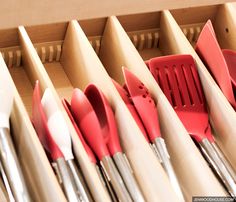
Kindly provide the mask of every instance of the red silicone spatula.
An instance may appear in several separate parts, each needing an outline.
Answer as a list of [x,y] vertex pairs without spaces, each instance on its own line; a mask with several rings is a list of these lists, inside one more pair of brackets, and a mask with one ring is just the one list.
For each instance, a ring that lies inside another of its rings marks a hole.
[[47,119],[43,109],[43,107],[41,103],[41,97],[39,83],[37,80],[36,82],[33,94],[32,116],[32,121],[38,136],[43,146],[50,154],[52,159],[56,164],[58,168],[59,175],[61,176],[62,184],[64,190],[67,197],[67,198],[70,202],[79,200],[78,199],[78,195],[76,193],[75,184],[73,181],[71,174],[67,165],[63,154],[58,146],[55,142],[50,133],[49,129],[47,125]]
[[219,45],[218,43],[210,20],[208,20],[206,24],[203,28],[198,38],[196,45],[196,51],[201,58],[205,63],[207,67],[210,71],[221,89],[223,93],[233,107],[235,108],[236,106],[234,95],[232,88],[231,80],[229,72],[226,61],[225,60]]
[[129,71],[123,67],[123,72],[127,89],[133,102],[136,109],[140,117],[147,132],[149,138],[158,154],[159,159],[169,178],[176,192],[184,202],[184,198],[176,176],[170,160],[170,157],[167,150],[164,139],[161,137],[161,133],[160,128],[156,105],[150,94],[148,90],[140,80],[133,74]]
[[108,148],[107,143],[110,137],[108,136],[104,137],[103,132],[101,128],[100,123],[94,110],[92,106],[87,98],[82,91],[78,89],[74,89],[72,96],[71,103],[71,108],[73,116],[76,122],[89,145],[91,149],[92,149],[99,159],[102,167],[105,171],[104,173],[106,174],[108,179],[110,179],[112,185],[120,201],[132,201],[123,181],[116,167],[113,162],[112,157],[113,154],[121,151],[120,147],[117,143],[116,139],[111,140],[112,144]]
[[200,147],[205,155],[207,159],[224,183],[231,195],[235,196],[236,192],[236,186],[232,176],[221,159],[223,155],[218,153],[220,151],[215,149],[214,139],[211,133],[211,129],[208,120],[208,113],[207,113],[205,100],[203,92],[193,58],[189,55],[173,55],[169,56],[159,57],[150,60],[148,65],[152,74],[173,107],[177,114],[180,119],[191,136],[199,143]]
[[88,155],[92,163],[96,164],[97,162],[97,161],[92,151],[84,139],[83,135],[81,134],[80,130],[77,125],[71,113],[71,107],[67,100],[65,99],[63,99],[62,102],[63,105],[73,125],[80,139],[82,144],[83,144],[84,148]]
[[130,194],[133,200],[137,202],[144,202],[144,199],[136,181],[131,171],[130,166],[125,155],[122,151],[119,140],[118,131],[114,115],[109,103],[105,96],[94,84],[89,84],[85,90],[85,94],[90,102],[97,116],[102,130],[103,136],[107,141],[107,145],[110,152],[121,175]]

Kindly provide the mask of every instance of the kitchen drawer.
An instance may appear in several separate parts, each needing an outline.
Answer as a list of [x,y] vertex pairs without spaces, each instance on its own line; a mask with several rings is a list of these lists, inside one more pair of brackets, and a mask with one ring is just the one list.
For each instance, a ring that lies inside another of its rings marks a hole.
[[191,201],[193,196],[224,196],[228,195],[202,156],[144,63],[149,58],[165,55],[178,54],[191,54],[195,59],[208,104],[211,122],[217,142],[236,170],[236,156],[233,149],[236,145],[236,130],[234,126],[236,119],[235,112],[228,102],[194,50],[194,45],[203,25],[207,20],[211,18],[219,42],[222,48],[236,49],[235,34],[236,26],[234,4],[229,4],[160,11],[89,19],[81,19],[51,24],[20,26],[16,28],[0,30],[0,47],[4,60],[0,56],[0,70],[8,68],[10,81],[15,83],[15,91],[14,104],[11,116],[11,129],[18,156],[31,194],[34,201],[66,201],[65,197],[57,181],[56,177],[45,152],[30,121],[32,110],[32,97],[35,81],[39,80],[42,92],[47,88],[51,89],[63,114],[69,128],[73,144],[73,150],[78,164],[96,201],[109,201],[109,197],[85,151],[61,103],[61,99],[65,98],[70,101],[73,88],[79,88],[83,90],[89,83],[95,83],[104,93],[107,97],[115,114],[118,126],[121,144],[126,154],[138,183],[147,201],[179,201],[165,173],[115,88],[110,78],[111,77],[123,85],[122,65],[131,70],[146,85],[157,104],[162,133],[167,145],[175,171],[180,182],[186,201]]

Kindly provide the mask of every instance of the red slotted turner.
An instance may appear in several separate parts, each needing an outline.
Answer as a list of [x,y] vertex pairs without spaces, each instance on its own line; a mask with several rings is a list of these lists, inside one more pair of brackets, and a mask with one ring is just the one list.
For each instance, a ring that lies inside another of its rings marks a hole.
[[173,55],[169,56],[159,57],[150,60],[148,64],[149,68],[155,79],[160,86],[166,96],[171,104],[190,135],[198,142],[206,158],[219,176],[226,187],[233,197],[236,195],[236,185],[232,176],[221,158],[223,157],[223,154],[219,153],[219,149],[215,149],[216,145],[213,137],[211,133],[211,129],[208,121],[208,117],[204,95],[202,89],[193,58],[189,55]]

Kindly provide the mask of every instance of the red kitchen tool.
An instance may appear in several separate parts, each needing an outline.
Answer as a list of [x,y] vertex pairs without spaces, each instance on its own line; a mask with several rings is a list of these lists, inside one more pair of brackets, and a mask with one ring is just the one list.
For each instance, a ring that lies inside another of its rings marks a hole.
[[209,19],[206,24],[203,28],[198,38],[196,45],[196,51],[201,58],[202,59],[213,76],[221,89],[223,93],[230,103],[235,109],[236,106],[235,99],[232,87],[231,80],[229,72],[226,61],[225,60],[219,45],[216,38],[211,21]]
[[161,133],[160,129],[159,122],[156,105],[150,94],[148,90],[140,80],[133,74],[129,71],[123,67],[123,72],[127,89],[137,111],[147,132],[149,138],[152,143],[159,158],[160,162],[165,170],[176,192],[180,198],[184,201],[184,198],[182,194],[181,189],[176,176],[170,160],[170,157],[167,150],[164,139],[161,137]]
[[[109,183],[109,181],[106,177],[104,178],[102,177],[106,174],[105,173],[101,174],[99,167],[97,164],[97,162],[96,157],[95,157],[93,152],[89,146],[84,139],[84,138],[74,119],[71,112],[71,106],[66,99],[63,99],[62,102],[63,105],[74,127],[88,155],[96,170],[100,178],[104,185],[106,185],[113,200],[113,201],[117,201],[112,189]],[[105,183],[106,181],[106,184]]]
[[129,95],[127,91],[118,83],[114,80],[112,78],[113,83],[121,97],[124,102],[129,110],[136,123],[139,127],[143,134],[146,140],[149,142],[149,137],[148,139],[147,133],[139,116],[136,110],[132,101],[129,97]]
[[[121,152],[120,144],[119,146],[116,138],[113,138],[109,141],[110,136],[103,136],[103,130],[107,130],[104,128],[102,131],[100,123],[94,110],[88,99],[80,89],[74,89],[71,101],[71,108],[73,116],[76,122],[89,145],[99,159],[101,165],[104,170],[104,172],[107,176],[111,183],[113,188],[116,193],[119,200],[124,201],[132,201],[132,200],[119,173],[112,159],[111,155],[117,152]],[[112,142],[108,148],[108,142]],[[108,150],[111,149],[111,151]]]
[[37,80],[36,82],[33,94],[32,116],[32,122],[38,135],[41,142],[44,148],[49,152],[52,159],[56,164],[58,169],[59,175],[60,176],[62,181],[62,185],[68,200],[71,202],[78,201],[78,196],[76,192],[75,184],[73,180],[63,154],[55,142],[50,133],[49,129],[47,125],[47,119],[43,109],[43,107],[41,103],[41,97],[39,83]]
[[223,49],[222,52],[223,54],[228,67],[229,73],[231,78],[231,82],[234,90],[236,93],[236,51],[227,49]]
[[67,100],[65,99],[63,99],[62,102],[63,105],[73,125],[77,133],[77,134],[79,137],[83,146],[89,157],[92,163],[95,164],[97,163],[96,157],[94,155],[92,151],[84,139],[82,134],[81,134],[80,130],[77,125],[71,113],[71,107]]
[[121,175],[129,192],[131,196],[134,201],[144,201],[144,199],[138,186],[130,168],[130,166],[127,159],[120,146],[118,132],[114,115],[112,110],[106,98],[102,92],[94,85],[90,83],[85,90],[85,94],[93,107],[94,110],[99,120],[103,135],[104,138],[107,139],[107,145],[110,152]]
[[221,179],[225,186],[233,197],[236,193],[236,185],[222,158],[224,154],[218,153],[220,151],[216,145],[213,138],[210,125],[208,121],[208,115],[203,92],[193,58],[189,55],[172,55],[170,56],[158,57],[150,60],[148,65],[152,74],[157,82],[160,86],[169,101],[188,132],[196,141],[199,144],[202,151],[206,158],[212,166]]

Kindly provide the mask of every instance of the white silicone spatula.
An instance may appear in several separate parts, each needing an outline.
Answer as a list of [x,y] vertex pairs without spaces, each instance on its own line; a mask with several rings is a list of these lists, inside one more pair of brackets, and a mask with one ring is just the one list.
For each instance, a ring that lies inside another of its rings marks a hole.
[[31,201],[23,176],[17,156],[14,147],[13,143],[11,139],[9,123],[9,119],[13,104],[14,88],[12,81],[10,80],[10,76],[1,54],[0,55],[0,66],[1,70],[0,77],[0,101],[1,99],[0,106],[0,159],[12,192],[15,200],[19,202],[27,202]]
[[47,117],[47,121],[48,127],[53,138],[63,154],[67,162],[72,174],[76,184],[78,192],[79,192],[81,201],[86,202],[92,201],[92,198],[90,194],[86,184],[82,176],[79,172],[77,167],[74,161],[74,157],[72,151],[72,147],[70,133],[62,114],[52,93],[50,89],[48,87],[45,91],[41,101],[42,105],[43,105],[44,111]]

